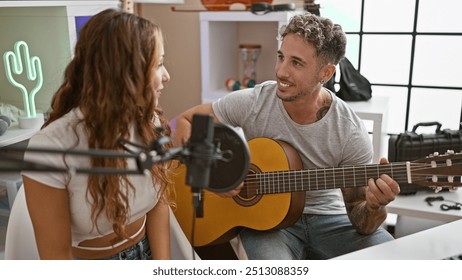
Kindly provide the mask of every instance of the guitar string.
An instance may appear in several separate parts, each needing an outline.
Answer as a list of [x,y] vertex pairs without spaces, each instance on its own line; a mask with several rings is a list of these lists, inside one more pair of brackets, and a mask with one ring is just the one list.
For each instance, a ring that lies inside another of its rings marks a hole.
[[[380,174],[387,173],[385,169],[390,169],[394,175],[393,178],[401,182],[407,182],[407,167],[404,164],[391,164],[387,165],[374,165],[350,166],[339,168],[310,169],[300,170],[295,170],[273,171],[261,173],[250,173],[244,181],[247,185],[247,190],[254,192],[262,189],[262,192],[256,194],[275,193],[284,193],[292,187],[285,187],[285,182],[295,184],[295,189],[293,192],[297,191],[297,186],[301,186],[299,191],[303,191],[342,188],[351,188],[357,185],[360,187],[367,185],[368,177],[372,178],[375,176],[366,176],[370,173]],[[303,186],[303,182],[311,183],[311,181],[318,180],[317,174],[321,172],[325,177],[323,184],[318,183],[316,187],[306,189]],[[335,174],[341,171],[338,170],[342,170],[344,184],[349,183],[341,187],[335,185]],[[355,174],[364,169],[364,185],[353,183],[354,186],[351,186],[351,180],[355,181],[359,176]],[[424,170],[429,167],[422,164],[417,164],[411,163],[411,167],[413,171]],[[426,180],[433,173],[415,175],[415,181],[420,180]],[[316,179],[312,178],[310,173],[316,173]],[[393,171],[392,168],[397,168],[398,171]],[[324,188],[319,186],[324,184]],[[276,174],[277,179],[273,178]],[[283,183],[281,191],[281,182]],[[299,172],[299,177],[296,176]],[[441,184],[448,184],[446,182]]]
[[[262,173],[250,174],[245,181],[250,184],[262,181],[263,180],[267,180],[270,182],[283,182],[314,183],[315,187],[319,188],[323,185],[319,181],[319,172],[306,172],[300,173],[298,177],[291,174],[298,174],[291,172],[287,173],[281,172],[270,173]],[[356,186],[361,184],[354,181],[358,180],[360,183],[362,178],[364,182],[367,182],[369,178],[376,178],[378,177],[375,173],[374,176],[367,173],[361,176],[355,175],[357,174],[346,171],[344,176],[339,180],[335,174],[327,172],[322,172],[321,175],[325,175],[325,179],[324,182],[328,182],[333,185],[337,185]],[[393,178],[398,181],[407,182],[408,178],[407,171],[399,171],[394,173]],[[417,180],[424,180],[433,174],[430,173],[426,174],[423,173],[412,176],[414,181]],[[278,174],[278,179],[274,179],[274,174]]]
[[[310,181],[310,173],[314,172],[316,173],[323,172],[325,179],[324,185],[329,185],[333,187],[329,187],[319,188],[321,187],[314,188],[311,190],[342,188],[335,185],[335,176],[330,176],[325,172],[326,170],[333,173],[331,169],[309,169],[305,170],[292,170],[276,171],[261,173],[250,173],[244,181],[247,183],[247,190],[253,191],[261,189],[271,191],[268,193],[285,193],[287,188],[283,186],[282,191],[280,188],[281,182],[293,182],[298,185],[304,181]],[[341,169],[345,169],[348,171],[343,172],[345,179],[341,181],[347,182],[353,180],[350,178],[356,177],[355,173],[356,173],[355,169],[367,168],[371,169],[371,166],[365,166],[361,167],[352,167],[336,168],[337,170]],[[407,180],[407,170],[395,172],[395,179],[401,178]],[[292,173],[296,173],[300,173],[299,179],[295,176],[292,180]],[[382,169],[373,166],[374,170],[377,170],[381,173],[387,172],[386,171],[380,172]],[[392,167],[383,165],[380,167],[389,169]],[[307,191],[302,186],[300,191]],[[275,176],[276,175],[278,179],[270,178]],[[326,180],[331,177],[333,177],[333,180]],[[279,191],[273,191],[276,187]],[[345,187],[351,188],[351,186],[347,186]],[[367,169],[366,174],[367,176]]]
[[[378,169],[375,167],[355,167],[333,168],[337,170],[333,170],[332,168],[318,169],[294,170],[271,171],[260,173],[253,173],[249,174],[247,178],[262,175],[266,175],[270,176],[273,174],[279,174],[288,175],[296,177],[296,175],[291,174],[299,172],[304,174],[302,175],[311,175],[308,173],[327,173],[334,174],[335,177],[338,173],[347,174],[346,176],[340,176],[348,178],[357,177],[362,177],[356,174],[366,170],[365,174],[367,175],[372,173],[377,174],[384,174],[391,173],[400,174],[400,170],[402,174],[407,174],[407,167],[403,166],[398,172],[390,170],[392,172],[386,172],[389,170]],[[411,166],[413,172],[418,174],[427,175],[436,175],[432,172],[428,173],[421,173],[422,170],[431,170],[427,168],[416,168]],[[386,169],[391,169],[390,167]]]

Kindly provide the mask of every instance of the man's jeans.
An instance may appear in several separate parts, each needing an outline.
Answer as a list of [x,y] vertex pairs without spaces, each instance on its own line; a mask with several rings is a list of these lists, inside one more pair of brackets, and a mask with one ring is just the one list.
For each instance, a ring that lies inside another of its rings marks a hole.
[[240,236],[243,245],[249,259],[260,260],[279,260],[328,259],[354,251],[385,242],[393,240],[393,238],[384,228],[380,227],[370,235],[362,235],[356,232],[349,220],[347,215],[312,215],[304,214],[295,224],[290,227],[283,229],[264,231],[257,231],[247,228],[241,231]]

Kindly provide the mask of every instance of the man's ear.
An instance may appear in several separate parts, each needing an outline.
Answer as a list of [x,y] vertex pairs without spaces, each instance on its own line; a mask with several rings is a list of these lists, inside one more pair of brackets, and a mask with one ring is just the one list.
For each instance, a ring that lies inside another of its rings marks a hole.
[[322,80],[324,80],[326,82],[330,80],[334,74],[336,70],[336,66],[334,64],[328,63],[330,64],[325,65],[322,70],[323,76]]

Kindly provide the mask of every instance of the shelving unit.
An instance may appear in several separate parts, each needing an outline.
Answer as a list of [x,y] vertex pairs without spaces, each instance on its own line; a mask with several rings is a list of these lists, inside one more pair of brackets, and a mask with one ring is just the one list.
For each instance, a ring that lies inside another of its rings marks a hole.
[[222,97],[229,91],[225,88],[225,81],[229,78],[235,78],[240,80],[242,76],[242,65],[238,46],[241,44],[258,44],[262,45],[261,53],[257,61],[257,82],[270,79],[274,79],[274,67],[276,60],[276,55],[279,45],[277,38],[279,29],[284,25],[288,23],[289,19],[298,12],[296,11],[290,11],[274,12],[263,15],[255,15],[247,11],[226,11],[222,12],[201,12],[199,16],[200,20],[200,37],[201,49],[202,103],[210,102]]

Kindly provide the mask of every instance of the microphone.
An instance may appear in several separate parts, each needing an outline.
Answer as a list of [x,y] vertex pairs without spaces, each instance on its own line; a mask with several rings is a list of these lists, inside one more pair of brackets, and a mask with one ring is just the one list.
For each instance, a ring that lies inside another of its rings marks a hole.
[[193,194],[193,205],[196,210],[196,217],[203,217],[202,204],[203,206],[202,193],[202,188],[208,188],[210,180],[211,166],[213,162],[215,146],[213,142],[214,136],[214,126],[213,117],[209,115],[204,115],[196,114],[193,115],[191,135],[189,141],[189,151],[191,156],[188,161],[186,161],[187,170],[186,175],[186,183],[191,186],[191,190]]
[[214,146],[213,142],[214,132],[214,125],[212,116],[195,114],[193,115],[192,128],[189,144],[189,148],[191,155],[190,160],[186,162],[187,167],[186,182],[189,185],[194,189],[198,189],[207,188],[209,185],[211,166],[214,155]]

